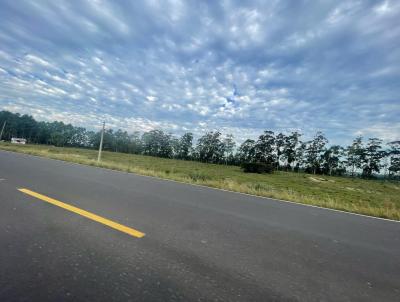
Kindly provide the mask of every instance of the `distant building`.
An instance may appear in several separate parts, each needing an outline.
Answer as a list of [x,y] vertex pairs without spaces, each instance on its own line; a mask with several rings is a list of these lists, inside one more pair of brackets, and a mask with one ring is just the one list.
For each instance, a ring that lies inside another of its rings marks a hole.
[[22,138],[13,138],[15,137],[11,138],[11,143],[18,144],[26,144],[26,139]]

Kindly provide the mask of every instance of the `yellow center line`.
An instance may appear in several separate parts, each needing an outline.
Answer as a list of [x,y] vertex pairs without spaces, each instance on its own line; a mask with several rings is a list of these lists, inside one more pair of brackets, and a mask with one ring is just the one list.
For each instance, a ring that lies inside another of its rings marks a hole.
[[145,236],[145,234],[139,231],[129,227],[120,224],[95,214],[76,207],[57,200],[35,192],[25,188],[18,188],[19,191],[49,203],[80,215],[92,220],[108,226],[117,230],[138,238],[141,238]]

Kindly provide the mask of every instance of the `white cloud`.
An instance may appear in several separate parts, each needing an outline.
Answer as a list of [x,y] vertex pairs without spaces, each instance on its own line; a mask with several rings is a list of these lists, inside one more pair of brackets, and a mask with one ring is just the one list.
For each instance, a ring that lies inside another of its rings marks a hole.
[[37,56],[30,54],[29,54],[25,56],[25,59],[33,63],[44,66],[45,67],[51,67],[52,65],[47,61]]
[[157,97],[153,96],[146,96],[146,99],[150,102],[155,102],[157,99]]
[[[9,108],[34,112],[38,118],[62,117],[66,109],[80,124],[90,126],[98,115],[110,117],[110,124],[125,129],[140,128],[139,123],[144,123],[146,129],[159,126],[179,132],[184,129],[200,133],[206,129],[229,129],[241,136],[258,133],[267,128],[274,130],[300,128],[307,132],[322,129],[335,140],[348,140],[353,132],[369,128],[387,137],[392,130],[391,125],[397,124],[400,109],[396,104],[400,92],[398,82],[398,56],[400,32],[396,28],[400,14],[400,5],[393,1],[370,3],[357,1],[313,3],[306,5],[298,3],[295,10],[288,9],[290,2],[282,1],[266,4],[230,2],[197,3],[174,1],[148,3],[100,1],[68,2],[55,5],[51,2],[37,2],[23,5],[16,1],[8,3],[11,9],[0,9],[3,27],[0,36],[0,104]],[[24,106],[15,107],[9,102],[17,102],[18,98],[23,98]]]

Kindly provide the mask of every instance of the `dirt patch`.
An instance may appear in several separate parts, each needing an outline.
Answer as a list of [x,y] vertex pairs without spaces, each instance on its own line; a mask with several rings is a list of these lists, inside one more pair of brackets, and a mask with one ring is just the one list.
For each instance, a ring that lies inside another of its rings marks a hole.
[[376,194],[381,194],[381,192],[377,191],[365,190],[358,188],[349,187],[345,187],[345,189],[352,191],[365,193]]
[[307,177],[312,181],[317,182],[321,182],[328,181],[327,179],[316,177]]

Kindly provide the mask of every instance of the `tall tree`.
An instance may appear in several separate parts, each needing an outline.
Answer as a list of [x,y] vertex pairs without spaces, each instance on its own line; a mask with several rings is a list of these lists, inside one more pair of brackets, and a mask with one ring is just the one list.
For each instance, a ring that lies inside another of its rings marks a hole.
[[191,133],[184,133],[180,139],[179,143],[179,147],[178,158],[187,160],[191,158],[191,155],[193,151],[193,134]]
[[238,150],[237,156],[240,163],[250,163],[255,161],[256,159],[256,155],[255,157],[256,151],[256,143],[255,141],[251,139],[246,139],[240,146]]
[[336,174],[340,174],[343,172],[342,169],[342,164],[341,159],[343,152],[343,150],[341,146],[337,145],[334,145],[325,150],[322,157],[323,159],[323,170],[325,174],[330,174],[328,175]]
[[115,152],[122,152],[127,153],[129,150],[129,144],[130,140],[129,135],[126,131],[121,131],[123,130],[119,129],[114,133],[114,148]]
[[281,164],[282,155],[284,154],[284,150],[287,138],[283,133],[279,133],[275,138],[275,144],[277,160],[277,168],[278,170]]
[[365,148],[365,152],[362,158],[362,171],[363,177],[369,178],[371,177],[373,172],[379,172],[380,170],[381,164],[380,162],[384,155],[384,153],[382,149],[382,140],[377,138],[370,138],[367,143],[366,147]]
[[276,164],[275,143],[275,141],[274,132],[266,130],[262,135],[260,135],[257,141],[255,151],[255,155],[256,161],[257,161],[269,164],[273,166],[277,165]]
[[221,139],[221,134],[218,130],[217,132],[212,131],[208,132],[199,138],[196,148],[199,160],[204,162],[217,163],[222,162],[224,154],[224,147],[223,143]]
[[388,151],[388,155],[390,159],[389,173],[390,176],[395,177],[399,175],[400,173],[400,141],[393,141],[388,144],[390,149]]
[[301,134],[295,131],[290,134],[291,135],[285,136],[285,138],[283,151],[283,155],[285,159],[287,164],[287,168],[291,169],[292,168],[292,164],[296,159],[296,148],[299,146],[300,142],[299,138],[301,137]]
[[157,130],[152,130],[143,134],[142,136],[143,148],[143,153],[148,155],[171,158],[173,154],[173,151],[171,143],[171,135],[165,133],[161,130],[155,129]]
[[308,142],[306,152],[306,158],[308,167],[312,172],[315,175],[318,170],[319,172],[320,166],[321,167],[322,155],[325,150],[325,146],[328,142],[328,140],[327,140],[322,132],[318,131],[310,142]]
[[143,146],[142,141],[140,137],[140,132],[136,131],[135,132],[129,135],[129,145],[128,150],[129,153],[138,154],[142,153],[143,149]]
[[232,134],[227,134],[223,140],[224,157],[226,165],[228,163],[232,163],[234,159],[233,153],[236,145],[234,138]]
[[305,142],[299,142],[299,144],[295,151],[296,162],[295,171],[299,172],[304,166],[306,163],[306,155],[307,143]]
[[351,174],[354,178],[355,173],[357,169],[361,169],[362,165],[362,161],[365,155],[365,150],[363,145],[362,138],[360,135],[353,140],[352,145],[348,146],[346,149],[346,157],[347,155],[346,162],[347,166],[351,168]]

